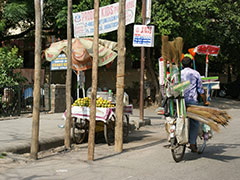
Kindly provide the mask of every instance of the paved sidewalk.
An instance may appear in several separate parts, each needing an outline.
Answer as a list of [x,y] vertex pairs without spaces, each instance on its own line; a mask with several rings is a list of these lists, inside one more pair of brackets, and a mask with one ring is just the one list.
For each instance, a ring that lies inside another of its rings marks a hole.
[[[9,118],[0,118],[0,152],[6,152],[23,153],[30,152],[31,141],[32,131],[32,117],[27,117],[27,115],[22,116]],[[40,128],[39,137],[40,151],[55,147],[60,146],[64,144],[64,128],[60,128],[57,126],[64,124],[63,118],[62,117],[63,113],[56,113],[52,114],[42,113],[40,115]],[[148,124],[151,122],[151,118],[160,118],[155,111],[156,107],[152,107],[144,110],[144,114],[147,119],[146,123],[139,122],[139,109],[133,109],[133,115],[130,116],[130,123],[136,125],[137,129],[146,124]]]
[[[30,148],[32,132],[32,117],[28,117],[26,116],[22,116],[11,118],[6,118],[5,120],[1,117],[0,124],[0,152],[13,152],[20,153],[29,152]],[[49,114],[41,113],[40,118],[40,127],[39,136],[40,150],[45,149],[49,147],[63,144],[64,129],[58,128],[58,125],[63,123],[62,113]]]

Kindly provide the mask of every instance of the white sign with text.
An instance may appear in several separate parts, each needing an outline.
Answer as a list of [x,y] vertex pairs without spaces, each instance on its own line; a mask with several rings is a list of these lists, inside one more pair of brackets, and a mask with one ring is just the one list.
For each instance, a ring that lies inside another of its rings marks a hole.
[[154,26],[140,25],[134,25],[134,29],[133,44],[134,47],[154,47]]
[[[119,3],[115,3],[110,5],[99,8],[99,34],[105,33],[117,30],[118,29],[119,17]],[[83,12],[73,13],[74,37],[80,37],[93,36],[94,34],[94,9],[86,11]],[[126,25],[130,24],[135,22],[136,4],[136,0],[126,0]]]

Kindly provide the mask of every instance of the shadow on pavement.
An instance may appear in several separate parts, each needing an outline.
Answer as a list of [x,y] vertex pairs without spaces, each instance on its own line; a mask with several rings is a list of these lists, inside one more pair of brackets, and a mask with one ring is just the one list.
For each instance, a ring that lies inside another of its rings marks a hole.
[[225,155],[226,149],[235,148],[239,148],[240,146],[240,144],[215,144],[213,145],[208,145],[203,153],[204,154],[190,153],[186,153],[184,159],[185,161],[189,161],[196,160],[200,158],[204,158],[216,160],[224,162],[227,162],[236,159],[240,159],[240,156],[235,156]]
[[95,161],[97,161],[113,157],[117,155],[118,155],[132,151],[137,150],[143,149],[154,146],[160,144],[161,144],[166,141],[166,139],[162,139],[162,140],[157,141],[145,144],[138,146],[136,146],[129,148],[124,149],[123,152],[119,153],[117,153],[110,155],[95,159]]
[[240,101],[238,100],[223,98],[218,97],[214,97],[210,102],[210,107],[215,107],[221,109],[240,109]]
[[[121,153],[116,153],[106,156],[95,159],[97,161],[113,157],[120,154],[126,153],[132,151],[143,149],[154,146],[160,144],[161,144],[167,141],[166,139],[156,140],[158,141],[153,141],[153,139],[151,139],[151,143],[149,143],[148,138],[149,138],[153,137],[149,134],[155,133],[151,131],[146,131],[142,130],[144,131],[135,131],[131,134],[129,135],[128,139],[128,143],[133,142],[137,143],[137,142],[141,141],[141,144],[134,144],[130,147],[126,147]],[[124,144],[126,144],[125,142]]]

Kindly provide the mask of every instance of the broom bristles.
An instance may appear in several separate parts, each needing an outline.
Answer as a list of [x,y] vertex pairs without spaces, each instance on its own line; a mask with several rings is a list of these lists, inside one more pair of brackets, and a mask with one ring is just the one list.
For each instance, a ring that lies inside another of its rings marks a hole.
[[212,128],[211,129],[217,132],[219,132],[219,129],[218,124],[213,121],[210,120],[205,118],[205,117],[189,112],[187,112],[187,117],[188,117],[190,118],[198,121],[208,125]]
[[168,60],[169,62],[169,49],[168,40],[168,36],[162,36],[162,47],[161,51],[163,59],[164,59],[164,62],[166,65]]
[[183,43],[184,45],[183,40],[183,38],[182,37],[178,37],[174,40],[175,44],[175,47],[177,51],[176,56],[175,64],[179,67],[180,67],[180,62],[179,64],[182,55]]
[[180,65],[179,63],[181,58],[183,46],[183,39],[182,37],[178,37],[172,41],[168,41],[168,36],[162,36],[162,47],[161,51],[164,61],[169,61],[171,67],[173,58],[176,64],[179,69]]
[[230,116],[227,114],[228,113],[221,110],[210,108],[208,106],[208,108],[201,106],[196,106],[192,105],[194,106],[189,106],[187,109],[187,111],[195,114],[199,115],[208,119],[210,119],[223,126],[229,125],[228,124]]

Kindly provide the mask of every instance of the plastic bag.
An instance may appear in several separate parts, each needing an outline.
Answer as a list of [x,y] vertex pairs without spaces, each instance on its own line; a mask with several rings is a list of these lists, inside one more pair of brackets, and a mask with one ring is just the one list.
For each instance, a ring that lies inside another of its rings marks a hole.
[[188,143],[189,133],[188,134],[189,130],[189,122],[188,118],[177,118],[176,125],[176,137],[179,144],[186,144]]

